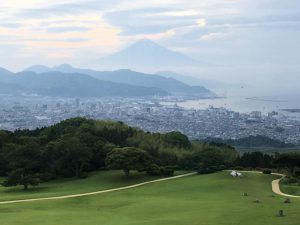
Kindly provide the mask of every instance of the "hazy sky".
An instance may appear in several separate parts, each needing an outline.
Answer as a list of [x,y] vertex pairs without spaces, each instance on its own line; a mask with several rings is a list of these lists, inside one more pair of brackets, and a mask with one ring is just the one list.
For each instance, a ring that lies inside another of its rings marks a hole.
[[[19,70],[33,64],[41,64],[52,65],[64,63],[70,63],[78,66],[97,67],[97,62],[101,57],[123,48],[133,42],[143,38],[149,38],[164,46],[186,54],[196,59],[220,65],[237,68],[232,74],[237,77],[237,71],[250,75],[253,74],[251,68],[260,69],[256,76],[265,76],[265,80],[274,77],[280,77],[279,80],[285,80],[287,74],[293,79],[297,80],[299,75],[300,29],[300,0],[146,0],[14,0],[4,1],[0,0],[0,66],[13,70]],[[231,72],[227,69],[226,77]]]

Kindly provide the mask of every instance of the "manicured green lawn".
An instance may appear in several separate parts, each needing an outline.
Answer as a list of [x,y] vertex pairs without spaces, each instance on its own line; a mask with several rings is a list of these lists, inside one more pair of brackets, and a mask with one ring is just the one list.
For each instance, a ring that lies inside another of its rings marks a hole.
[[[58,180],[51,182],[43,183],[36,187],[31,188],[27,191],[23,191],[21,186],[18,187],[8,188],[0,186],[0,201],[34,198],[45,197],[59,196],[73,194],[77,194],[96,191],[119,187],[121,187],[159,178],[160,177],[153,177],[145,176],[145,174],[132,171],[129,178],[126,178],[121,171],[102,171],[90,174],[89,178],[83,179],[64,179]],[[177,172],[178,175],[181,172]]]
[[293,195],[297,195],[300,196],[300,186],[289,185],[281,184],[280,187],[282,192]]
[[[229,176],[227,171],[215,174],[207,175],[200,175],[156,183],[133,189],[99,195],[78,198],[30,203],[22,203],[11,205],[0,205],[1,225],[31,225],[35,224],[52,225],[165,225],[272,225],[298,225],[300,220],[300,200],[292,199],[292,204],[284,204],[285,197],[273,196],[270,183],[275,178],[271,175],[245,174],[243,178],[233,178]],[[277,212],[282,209],[287,216],[281,218],[277,217]],[[262,203],[253,203],[254,199],[259,199]],[[248,193],[248,197],[243,196],[244,191]]]

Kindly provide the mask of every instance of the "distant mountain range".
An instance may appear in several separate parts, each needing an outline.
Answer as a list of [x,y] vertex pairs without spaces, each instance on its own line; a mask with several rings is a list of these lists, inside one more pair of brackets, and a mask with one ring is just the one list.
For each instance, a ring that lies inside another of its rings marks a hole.
[[200,62],[189,57],[181,53],[174,51],[168,49],[148,39],[144,39],[139,41],[120,51],[106,57],[100,59],[99,64],[101,69],[123,69],[125,68],[140,71],[155,71],[179,67],[188,67],[209,66],[209,64],[204,62]]
[[145,39],[135,43],[123,50],[99,60],[100,67],[113,69],[116,71],[100,71],[75,68],[67,64],[64,64],[50,68],[42,65],[36,65],[29,68],[22,72],[15,74],[5,69],[0,69],[0,94],[33,94],[55,96],[85,97],[114,96],[153,96],[157,95],[162,96],[171,95],[195,97],[211,97],[215,95],[200,83],[192,82],[188,84],[181,80],[174,77],[168,77],[157,74],[153,74],[141,73],[130,70],[139,68],[143,71],[157,71],[160,69],[179,67],[192,67],[207,64],[199,62],[184,55],[161,46],[150,40]]
[[75,68],[66,64],[51,68],[44,66],[33,66],[22,72],[15,74],[7,70],[0,68],[0,94],[26,94],[30,95],[34,94],[46,96],[69,97],[91,97],[114,96],[132,97],[143,96],[155,96],[178,95],[204,97],[213,96],[212,92],[201,86],[191,86],[172,78],[168,78],[157,75],[144,74],[129,70],[107,71],[103,72],[92,70]]
[[0,76],[7,76],[12,74],[13,73],[3,68],[0,68]]
[[0,94],[12,94],[16,95],[25,94],[30,95],[35,94],[44,96],[63,97],[93,97],[122,96],[126,97],[145,96],[150,96],[159,95],[164,96],[169,94],[169,93],[158,88],[152,87],[145,87],[123,84],[107,81],[102,81],[84,74],[69,74],[56,71],[57,72],[48,72],[39,74],[32,72],[23,72],[6,76],[0,72]]
[[111,82],[135,86],[152,88],[154,87],[167,92],[172,95],[177,95],[202,97],[213,96],[213,93],[209,90],[202,86],[191,86],[184,83],[173,78],[167,78],[163,76],[141,73],[129,70],[106,71],[102,71],[104,72],[87,69],[83,69],[75,68],[66,64],[65,64],[51,68],[39,65],[30,67],[25,71],[29,71],[37,73],[52,72],[58,71],[59,72],[68,74],[72,73],[85,74],[102,81],[109,81]]

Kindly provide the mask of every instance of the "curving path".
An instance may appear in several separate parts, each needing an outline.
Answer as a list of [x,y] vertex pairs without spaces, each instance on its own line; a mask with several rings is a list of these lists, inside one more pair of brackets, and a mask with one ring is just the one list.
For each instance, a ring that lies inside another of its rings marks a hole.
[[[160,182],[170,180],[181,178],[194,175],[198,173],[195,172],[176,176],[172,177],[159,179],[145,182],[133,185],[123,187],[104,190],[99,191],[80,194],[69,195],[54,197],[50,197],[31,199],[18,200],[6,201],[0,202],[0,205],[2,205],[18,203],[33,202],[47,200],[53,200],[66,199],[75,198],[94,195],[102,194],[112,192],[130,189],[143,186],[148,184]],[[281,178],[272,181],[272,191],[277,194],[282,196],[296,198],[300,198],[300,196],[291,195],[281,192],[280,187],[280,182],[285,176],[284,174],[274,173],[271,174],[274,175],[281,176]],[[240,171],[243,173],[251,173],[262,174],[262,172],[258,171]]]
[[[300,198],[300,196],[286,194],[281,191],[280,188],[280,182],[284,177],[285,179],[286,175],[278,173],[272,173],[272,175],[280,176],[280,178],[272,181],[271,186],[272,184],[272,191],[276,194],[287,197],[296,198]],[[240,171],[243,173],[253,173],[262,174],[262,172],[258,171]]]
[[273,175],[277,175],[282,177],[278,179],[272,181],[272,191],[277,194],[282,196],[294,198],[300,198],[300,196],[286,194],[282,192],[281,193],[280,186],[280,181],[286,176],[283,174],[273,173]]
[[198,173],[194,172],[192,173],[190,173],[176,176],[165,178],[149,181],[133,185],[117,188],[110,189],[93,192],[86,193],[80,194],[69,195],[54,197],[37,198],[33,199],[15,200],[10,201],[6,201],[0,202],[0,205],[2,205],[18,203],[33,202],[47,200],[53,200],[66,199],[82,197],[87,196],[102,194],[112,192],[130,189],[146,185],[148,184],[160,182],[170,180],[181,178],[194,175]]

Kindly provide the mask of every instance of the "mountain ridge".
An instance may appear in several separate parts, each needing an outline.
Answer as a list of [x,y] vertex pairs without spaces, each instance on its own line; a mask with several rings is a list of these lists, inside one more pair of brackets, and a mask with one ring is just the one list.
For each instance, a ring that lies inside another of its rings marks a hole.
[[0,87],[7,87],[0,89],[0,94],[35,94],[44,96],[61,97],[103,97],[120,96],[126,97],[149,96],[159,95],[164,96],[169,94],[169,93],[158,88],[144,87],[122,84],[109,81],[102,81],[84,74],[74,73],[69,74],[56,71],[38,74],[34,72],[26,71],[17,73],[9,77],[9,79],[4,79],[0,77]]
[[119,69],[126,68],[134,70],[153,70],[157,71],[164,68],[185,67],[205,66],[210,65],[205,62],[201,62],[191,58],[181,53],[171,50],[160,45],[148,39],[143,39],[134,43],[123,49],[108,56],[102,58],[99,62],[101,66],[105,69]]
[[[168,92],[174,95],[182,95],[195,96],[202,97],[213,96],[213,93],[209,90],[202,86],[191,86],[184,83],[173,78],[167,78],[159,75],[142,73],[127,69],[123,69],[114,71],[99,71],[87,69],[83,69],[75,68],[67,64],[63,64],[50,68],[48,66],[48,70],[52,72],[57,71],[64,73],[73,73],[86,74],[92,77],[96,78],[100,80],[108,81],[130,85],[146,87],[154,87]],[[34,69],[34,66],[28,69]],[[38,73],[38,70],[33,71]],[[39,68],[39,66],[36,67]]]

